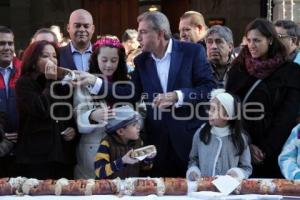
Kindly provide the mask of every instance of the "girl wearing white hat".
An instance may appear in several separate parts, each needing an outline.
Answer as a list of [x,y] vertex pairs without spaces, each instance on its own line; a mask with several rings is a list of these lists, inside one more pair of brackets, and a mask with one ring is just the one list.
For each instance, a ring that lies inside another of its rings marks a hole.
[[210,103],[210,108],[208,114],[208,122],[199,128],[194,135],[192,147],[190,154],[190,160],[187,172],[187,179],[193,181],[203,176],[229,175],[241,179],[247,178],[252,174],[251,158],[248,144],[246,138],[242,133],[241,123],[238,114],[238,101],[231,94],[227,93],[222,89],[219,89],[212,91],[212,97]]

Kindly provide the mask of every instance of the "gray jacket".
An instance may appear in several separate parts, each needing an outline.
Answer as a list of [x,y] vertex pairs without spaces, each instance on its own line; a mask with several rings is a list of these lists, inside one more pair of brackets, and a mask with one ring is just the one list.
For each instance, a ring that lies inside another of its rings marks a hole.
[[230,170],[234,170],[238,174],[240,178],[247,178],[251,175],[252,171],[250,151],[248,144],[240,156],[236,155],[237,153],[236,149],[231,139],[231,136],[229,135],[221,137],[211,134],[211,138],[210,143],[206,145],[201,141],[199,136],[201,127],[196,132],[193,138],[193,142],[192,147],[190,154],[190,161],[188,166],[187,177],[189,177],[189,173],[196,170],[196,172],[200,170],[201,176],[210,176],[223,175],[227,174]]
[[77,147],[76,152],[77,164],[74,170],[74,175],[76,179],[91,179],[95,178],[95,171],[94,166],[95,156],[99,147],[101,139],[106,135],[104,125],[96,124],[90,124],[89,117],[92,111],[93,111],[97,108],[101,107],[101,102],[103,106],[106,105],[104,101],[96,100],[98,101],[93,101],[91,96],[88,90],[85,87],[75,88],[73,100],[73,104],[75,108],[74,110],[74,114],[76,121],[79,133],[81,134],[80,141]]

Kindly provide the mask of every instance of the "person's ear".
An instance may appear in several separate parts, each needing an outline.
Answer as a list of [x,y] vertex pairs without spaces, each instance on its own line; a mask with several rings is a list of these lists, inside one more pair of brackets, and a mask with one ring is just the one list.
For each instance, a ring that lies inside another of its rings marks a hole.
[[158,33],[158,37],[161,38],[161,37],[164,38],[165,32],[164,30],[159,30]]
[[200,25],[194,25],[199,29],[200,33],[203,29],[203,26],[199,24]]
[[234,48],[233,44],[232,43],[228,43],[228,44],[230,51],[231,53]]
[[67,24],[67,32],[70,33],[70,24]]
[[92,28],[92,35],[94,33],[95,29],[95,25],[93,24],[91,28]]
[[273,38],[270,38],[269,41],[269,42],[270,47],[273,43]]
[[125,129],[121,128],[117,130],[116,129],[116,133],[120,136],[123,136],[124,134],[124,130]]
[[298,46],[297,43],[297,37],[292,37],[291,40],[292,38],[292,43],[293,43]]

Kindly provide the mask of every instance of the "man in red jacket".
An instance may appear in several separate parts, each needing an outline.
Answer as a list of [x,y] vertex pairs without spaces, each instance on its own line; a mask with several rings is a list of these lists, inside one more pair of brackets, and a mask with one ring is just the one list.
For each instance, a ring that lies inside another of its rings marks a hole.
[[[19,78],[20,72],[20,61],[14,57],[15,48],[14,47],[14,36],[13,32],[8,28],[0,25],[0,90],[0,112],[2,112],[5,123],[1,124],[3,127],[4,132],[2,135],[1,141],[5,140],[14,144],[17,142],[18,136],[17,130],[18,124],[15,95],[15,81]],[[8,154],[0,156],[0,177],[7,177],[16,175],[15,157],[13,149],[6,153]]]

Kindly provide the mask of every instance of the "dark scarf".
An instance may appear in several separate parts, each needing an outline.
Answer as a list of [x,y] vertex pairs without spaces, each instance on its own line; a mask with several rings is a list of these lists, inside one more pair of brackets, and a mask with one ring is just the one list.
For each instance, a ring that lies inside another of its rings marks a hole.
[[259,79],[263,79],[269,76],[281,66],[284,62],[284,57],[279,53],[277,53],[274,57],[263,60],[259,58],[252,58],[252,57],[249,51],[247,51],[249,50],[245,51],[245,61],[244,59],[246,69],[250,75],[255,77]]

